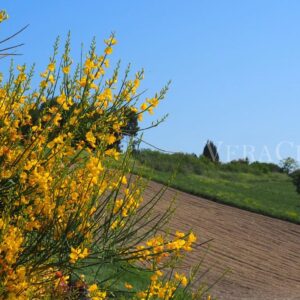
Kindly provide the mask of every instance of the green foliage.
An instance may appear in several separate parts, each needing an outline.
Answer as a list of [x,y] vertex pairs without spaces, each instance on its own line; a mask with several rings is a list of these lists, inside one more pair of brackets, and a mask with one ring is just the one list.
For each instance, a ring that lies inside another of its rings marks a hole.
[[[144,179],[131,174],[131,146],[122,156],[116,149],[116,144],[125,135],[135,135],[138,129],[137,120],[142,120],[143,113],[148,112],[152,114],[153,110],[164,97],[167,87],[151,98],[146,98],[140,109],[136,106],[140,95],[137,91],[144,72],[136,72],[134,79],[129,79],[129,68],[118,84],[119,67],[115,68],[111,78],[106,72],[109,65],[108,57],[117,41],[112,33],[109,39],[104,40],[105,48],[102,54],[96,54],[96,45],[94,40],[84,63],[74,67],[70,54],[70,35],[67,39],[62,57],[58,58],[58,42],[54,47],[54,53],[41,76],[39,88],[32,90],[33,67],[28,73],[26,65],[18,66],[15,72],[12,64],[7,81],[0,78],[0,263],[0,299],[91,299],[95,300],[118,299],[189,299],[191,294],[190,286],[195,280],[197,272],[193,267],[188,277],[176,271],[182,261],[184,252],[193,250],[197,238],[192,231],[185,233],[177,230],[173,236],[166,226],[173,211],[172,203],[162,212],[157,213],[154,208],[167,188],[162,189],[143,202],[143,193],[148,184]],[[7,17],[5,11],[0,11],[0,23]],[[207,294],[208,289],[201,291],[203,285],[199,285],[201,298]],[[114,169],[110,167],[110,160],[121,167]],[[160,124],[156,122],[147,129]]]
[[296,160],[290,157],[288,157],[286,158],[282,160],[281,159],[280,165],[282,169],[282,171],[288,174],[289,174],[294,171],[295,171],[298,166],[298,164]]
[[300,169],[297,170],[290,174],[290,175],[293,180],[293,182],[296,187],[297,192],[300,193]]
[[[121,143],[122,139],[126,136],[133,138],[136,137],[139,130],[138,121],[138,115],[126,106],[125,105],[122,109],[125,117],[124,124],[121,128],[120,132],[115,132],[112,128],[110,133],[114,135],[116,140],[107,148],[114,148],[120,151],[121,149]],[[20,128],[24,137],[29,137],[32,125],[37,127],[38,123],[47,112],[50,109],[54,107],[59,108],[60,106],[57,102],[57,97],[50,99],[46,102],[41,104],[37,107],[29,111],[31,117],[32,123],[31,125],[25,125]],[[103,116],[97,111],[93,111],[93,106],[90,106],[88,110],[86,110],[86,116],[82,118],[80,122],[81,126],[74,128],[74,134],[73,143],[74,145],[80,141],[84,140],[86,143],[86,135],[90,128],[91,124],[95,124],[94,123]],[[69,110],[62,110],[62,118],[61,122],[62,126],[66,124],[70,119],[76,109],[80,109],[80,103],[75,102],[71,105]],[[55,129],[51,134],[49,138],[50,141],[57,137],[60,133],[59,129]],[[45,128],[47,123],[45,120],[43,123],[43,128]]]
[[[138,120],[143,113],[153,109],[165,95],[166,88],[152,98],[147,98],[141,111],[136,106],[137,89],[143,73],[138,71],[132,81],[127,75],[118,85],[118,67],[113,72],[113,78],[107,77],[104,66],[108,67],[107,55],[111,54],[115,39],[113,35],[105,43],[104,55],[97,55],[94,42],[82,68],[71,72],[70,43],[68,38],[61,59],[57,59],[57,45],[40,82],[38,90],[32,90],[30,84],[33,74],[33,68],[28,72],[25,65],[17,67],[17,72],[12,67],[8,82],[0,81],[0,214],[0,299],[75,299],[85,298],[98,300],[124,298],[133,287],[123,286],[122,290],[114,285],[120,272],[110,272],[111,276],[105,278],[96,276],[92,282],[79,276],[92,265],[102,277],[110,265],[116,268],[119,262],[126,264],[133,270],[155,271],[156,278],[150,278],[142,291],[131,292],[129,299],[144,298],[151,292],[154,299],[160,293],[176,295],[181,287],[188,288],[192,278],[174,272],[185,251],[191,251],[197,237],[192,233],[175,232],[175,236],[169,235],[169,231],[165,226],[174,209],[170,206],[158,215],[153,209],[161,198],[165,188],[143,203],[143,192],[147,184],[144,179],[131,175],[131,147],[127,149],[123,156],[113,147],[115,142],[121,139],[124,134],[134,134]],[[119,162],[121,166],[118,170],[109,168],[109,161]],[[128,126],[131,110],[138,118]],[[154,284],[159,288],[152,290]],[[161,228],[167,229],[163,234]]]
[[[177,189],[223,203],[270,216],[291,221],[296,223],[300,223],[300,214],[299,197],[294,188],[292,178],[283,173],[277,165],[273,164],[256,162],[249,164],[243,161],[237,161],[226,164],[216,164],[204,158],[193,160],[193,155],[187,154],[177,154],[170,155],[148,150],[142,150],[135,157],[137,161],[135,172],[144,176],[165,184],[168,184]],[[179,162],[178,157],[186,157]],[[198,172],[193,171],[195,167],[199,168]],[[177,172],[173,178],[174,172]]]
[[236,172],[240,172],[257,174],[266,173],[278,172],[282,172],[281,168],[277,165],[272,163],[268,163],[260,162],[256,161],[252,163],[249,163],[249,161],[240,159],[241,160],[234,160],[228,163],[220,165],[220,169],[225,171]]
[[195,154],[181,153],[166,154],[158,151],[153,151],[146,149],[135,151],[135,158],[142,164],[158,171],[169,172],[176,172],[184,174],[193,173],[200,175],[202,174],[206,174],[212,171],[239,172],[257,174],[263,174],[275,172],[280,173],[282,172],[281,168],[277,165],[272,163],[263,163],[258,161],[251,163],[246,159],[234,160],[228,163],[222,163],[216,164],[204,156],[197,157]]
[[135,157],[143,164],[152,168],[158,171],[169,172],[178,172],[183,174],[194,173],[199,175],[202,174],[205,169],[210,168],[214,168],[214,164],[209,160],[204,157],[199,158],[198,159],[196,155],[183,153],[165,154],[157,151],[145,150],[140,150],[135,153]]
[[203,152],[202,156],[206,157],[208,159],[213,162],[219,162],[219,155],[217,149],[217,148],[212,141],[208,140],[203,150]]

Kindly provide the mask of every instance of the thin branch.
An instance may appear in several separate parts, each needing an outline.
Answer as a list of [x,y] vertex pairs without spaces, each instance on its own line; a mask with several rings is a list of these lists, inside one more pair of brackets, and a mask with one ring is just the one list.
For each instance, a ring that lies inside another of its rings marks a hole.
[[0,44],[1,44],[11,39],[19,34],[25,30],[29,25],[30,24],[27,25],[14,34],[5,39],[1,41],[0,40]]
[[21,56],[24,54],[11,53],[8,53],[4,54],[0,54],[0,59],[3,59],[8,56]]
[[1,49],[0,48],[0,52],[6,51],[7,50],[14,49],[18,47],[20,47],[24,45],[24,43],[23,43],[13,46]]

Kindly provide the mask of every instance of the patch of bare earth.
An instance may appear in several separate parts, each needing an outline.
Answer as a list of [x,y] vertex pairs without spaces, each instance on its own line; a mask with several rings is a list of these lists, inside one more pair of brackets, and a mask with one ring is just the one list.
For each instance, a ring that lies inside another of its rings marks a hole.
[[[208,200],[171,189],[169,189],[155,209],[162,212],[168,207],[170,199],[176,195],[176,211],[169,225],[170,229],[186,231],[192,229],[197,235],[200,243],[213,239],[210,243],[203,246],[188,255],[184,268],[188,269],[200,260],[209,248],[205,258],[204,267],[211,269],[205,277],[205,280],[209,285],[221,277],[225,270],[230,269],[223,279],[213,287],[212,294],[220,299],[260,299],[264,300],[287,299],[300,299],[300,226],[298,225],[257,214],[236,208],[216,203]],[[145,198],[150,199],[157,190],[161,189],[162,185],[151,182],[145,193]]]

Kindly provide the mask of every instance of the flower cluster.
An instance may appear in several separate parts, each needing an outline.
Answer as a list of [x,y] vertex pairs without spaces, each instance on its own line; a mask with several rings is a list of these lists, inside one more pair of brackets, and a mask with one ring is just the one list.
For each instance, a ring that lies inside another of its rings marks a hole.
[[2,10],[0,12],[0,23],[1,23],[7,19],[8,19],[8,15],[7,15],[6,11]]
[[186,287],[188,283],[188,280],[184,274],[175,273],[174,278],[167,280],[162,280],[163,272],[162,272],[158,270],[150,278],[151,282],[147,290],[138,292],[137,295],[138,299],[144,300],[149,299],[161,299],[168,300],[173,298],[175,293],[179,286]]
[[[95,41],[91,46],[89,53],[82,65],[75,66],[70,56],[70,41],[68,37],[61,60],[57,59],[58,43],[54,47],[54,52],[46,68],[40,75],[40,82],[37,89],[33,91],[30,86],[34,71],[23,65],[12,70],[7,81],[0,81],[0,266],[0,299],[63,298],[74,289],[70,278],[90,265],[104,265],[108,262],[126,261],[130,264],[142,262],[147,265],[157,266],[167,258],[176,257],[183,251],[190,251],[196,239],[193,233],[186,235],[178,231],[173,240],[166,240],[160,235],[148,239],[150,231],[140,231],[147,223],[151,202],[143,204],[143,184],[141,178],[132,176],[128,154],[121,154],[116,144],[125,136],[123,130],[129,122],[128,111],[140,120],[145,112],[152,114],[153,110],[164,97],[167,88],[138,105],[138,91],[143,72],[137,72],[133,79],[128,79],[128,70],[120,84],[118,68],[108,77],[109,58],[117,39],[112,35],[105,43],[103,54],[97,56]],[[175,274],[173,281],[161,281],[159,272],[152,267],[154,274],[147,292],[141,292],[137,295],[146,294],[168,300],[175,293],[177,284],[185,286],[188,281],[184,275]],[[97,284],[88,283],[78,280],[75,290],[86,289],[86,295],[92,299],[105,299],[113,293],[108,286],[99,288]],[[0,22],[7,18],[6,13],[0,12]],[[154,223],[153,230],[159,230],[159,223]],[[131,291],[132,287],[128,282],[125,288]]]
[[155,266],[160,263],[164,262],[167,258],[180,257],[181,251],[191,251],[193,243],[196,241],[196,237],[193,232],[192,232],[187,235],[181,232],[176,231],[174,239],[169,240],[165,238],[161,235],[155,236],[146,241],[144,245],[138,245],[136,248],[136,254],[139,260],[143,262],[147,262],[151,267]]

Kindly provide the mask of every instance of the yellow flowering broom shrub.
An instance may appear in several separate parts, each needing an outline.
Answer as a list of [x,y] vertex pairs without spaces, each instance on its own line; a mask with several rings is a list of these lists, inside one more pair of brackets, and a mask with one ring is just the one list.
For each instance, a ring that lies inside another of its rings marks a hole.
[[[170,299],[175,297],[179,287],[185,288],[190,282],[184,275],[172,272],[172,263],[186,251],[190,251],[196,239],[193,233],[184,234],[178,231],[172,239],[158,230],[169,216],[170,209],[160,216],[151,216],[152,207],[159,201],[162,191],[144,204],[142,191],[146,184],[139,178],[130,174],[130,149],[121,155],[114,146],[115,141],[123,137],[122,130],[128,121],[128,110],[135,113],[141,121],[143,113],[152,111],[165,96],[167,88],[140,104],[138,88],[144,72],[139,72],[130,80],[128,70],[119,81],[119,68],[115,69],[110,77],[106,75],[109,64],[109,58],[117,39],[112,35],[105,43],[104,53],[98,56],[94,41],[83,65],[74,65],[70,57],[70,40],[67,40],[62,58],[58,59],[58,43],[54,48],[54,53],[41,76],[39,87],[34,91],[30,85],[34,72],[23,65],[11,70],[7,80],[0,82],[0,299],[7,299],[144,299]],[[111,283],[116,277],[102,281],[87,282],[83,274],[92,267],[96,267],[98,273],[102,274],[106,264],[125,263],[139,269],[150,270],[149,282],[143,289],[137,290],[132,283],[126,282],[123,290],[116,290]],[[119,168],[112,167],[111,161],[118,161]],[[0,21],[5,20],[5,12],[0,12]]]

